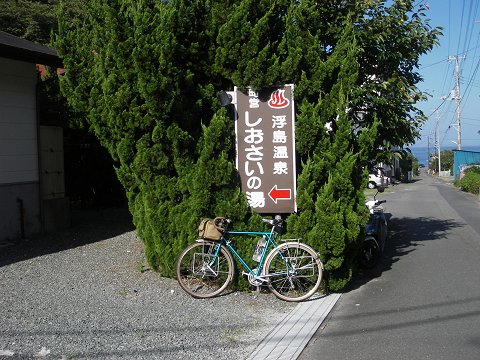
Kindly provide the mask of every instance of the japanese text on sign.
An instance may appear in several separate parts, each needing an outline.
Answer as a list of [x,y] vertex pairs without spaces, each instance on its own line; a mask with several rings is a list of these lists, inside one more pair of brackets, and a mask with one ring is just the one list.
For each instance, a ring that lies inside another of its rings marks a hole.
[[250,207],[259,213],[283,213],[296,211],[295,196],[296,189],[295,172],[295,165],[293,99],[293,86],[286,86],[283,88],[258,92],[251,89],[244,93],[237,90],[237,108],[238,116],[236,124],[237,142],[237,168],[240,173],[242,188],[247,197]]

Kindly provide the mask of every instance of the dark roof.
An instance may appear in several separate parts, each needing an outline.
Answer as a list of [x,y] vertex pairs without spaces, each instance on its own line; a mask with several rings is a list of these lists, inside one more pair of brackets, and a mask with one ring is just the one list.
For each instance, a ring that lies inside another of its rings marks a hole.
[[0,31],[0,57],[16,60],[45,65],[58,67],[62,67],[62,61],[54,50],[44,46],[37,44],[2,31]]

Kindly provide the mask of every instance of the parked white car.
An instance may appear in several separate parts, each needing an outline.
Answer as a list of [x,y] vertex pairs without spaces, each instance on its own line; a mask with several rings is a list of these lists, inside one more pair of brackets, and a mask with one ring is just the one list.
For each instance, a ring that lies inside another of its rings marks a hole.
[[378,187],[382,187],[386,185],[385,184],[384,178],[382,175],[378,176],[377,174],[369,174],[369,180],[367,186],[369,189],[373,189]]

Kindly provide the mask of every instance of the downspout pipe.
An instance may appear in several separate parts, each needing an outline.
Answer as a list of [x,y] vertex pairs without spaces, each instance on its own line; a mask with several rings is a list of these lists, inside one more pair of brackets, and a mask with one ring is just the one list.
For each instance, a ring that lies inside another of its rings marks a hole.
[[19,198],[16,198],[16,200],[19,210],[20,231],[22,241],[23,240],[25,240],[25,212],[23,199]]

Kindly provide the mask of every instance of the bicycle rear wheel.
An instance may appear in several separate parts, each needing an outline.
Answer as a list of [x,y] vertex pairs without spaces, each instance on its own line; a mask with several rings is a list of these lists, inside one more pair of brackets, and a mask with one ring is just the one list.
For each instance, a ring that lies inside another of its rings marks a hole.
[[209,298],[220,294],[229,284],[233,276],[233,260],[230,254],[217,242],[201,240],[187,247],[180,255],[176,267],[177,279],[182,289],[195,298]]
[[275,249],[271,251],[266,260],[264,272],[269,281],[269,286],[274,295],[283,300],[296,302],[305,300],[314,294],[319,287],[322,279],[323,271],[323,267],[318,255],[312,248],[304,244],[295,242],[283,243]]

